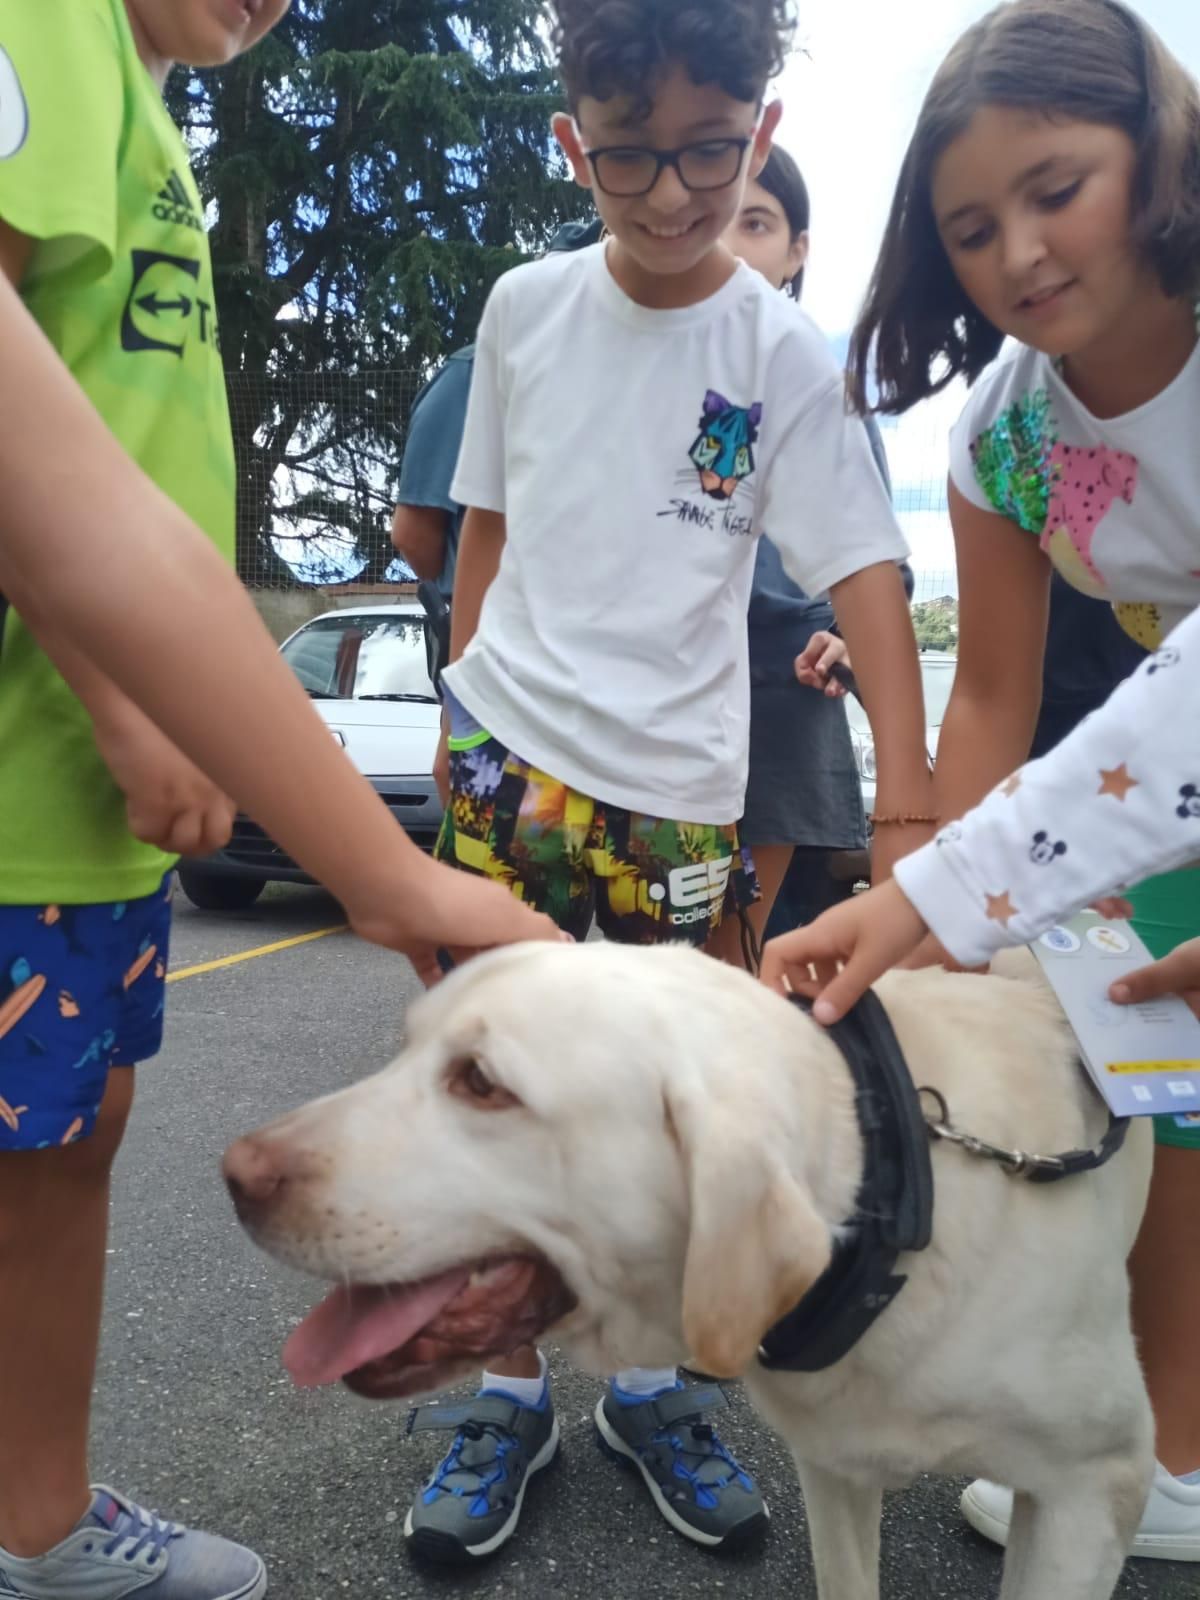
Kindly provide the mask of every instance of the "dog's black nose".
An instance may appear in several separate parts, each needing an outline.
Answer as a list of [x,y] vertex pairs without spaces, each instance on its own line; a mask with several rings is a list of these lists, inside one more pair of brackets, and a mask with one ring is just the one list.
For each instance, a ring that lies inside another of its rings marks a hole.
[[260,1209],[275,1196],[283,1182],[283,1173],[269,1146],[252,1136],[239,1139],[226,1150],[222,1165],[223,1175],[239,1217]]

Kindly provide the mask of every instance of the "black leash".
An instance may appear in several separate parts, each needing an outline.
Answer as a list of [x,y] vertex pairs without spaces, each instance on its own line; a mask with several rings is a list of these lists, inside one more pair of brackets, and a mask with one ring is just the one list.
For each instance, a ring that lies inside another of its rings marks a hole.
[[952,1121],[946,1100],[938,1090],[926,1086],[918,1091],[919,1096],[933,1099],[937,1112],[937,1120],[925,1117],[931,1138],[956,1144],[968,1154],[997,1162],[1007,1176],[1021,1178],[1033,1183],[1050,1183],[1100,1169],[1124,1146],[1129,1128],[1129,1119],[1120,1119],[1110,1112],[1109,1127],[1098,1145],[1088,1149],[1078,1149],[1047,1156],[1017,1149],[1007,1150],[956,1128]]
[[860,706],[866,709],[853,671],[843,663],[838,662],[830,670],[830,675],[859,702]]
[[[836,1364],[853,1348],[906,1285],[907,1273],[896,1270],[900,1254],[924,1250],[931,1238],[934,1190],[930,1149],[936,1139],[958,1144],[966,1154],[996,1162],[1007,1176],[1044,1184],[1098,1170],[1117,1154],[1125,1142],[1129,1122],[1110,1115],[1109,1130],[1095,1148],[1046,1155],[1003,1149],[954,1126],[945,1097],[933,1088],[916,1089],[887,1014],[874,992],[869,990],[846,1016],[826,1030],[841,1051],[856,1087],[855,1105],[863,1144],[863,1174],[852,1217],[837,1236],[831,1265],[800,1302],[767,1332],[759,1349],[759,1363],[768,1370],[815,1372]],[[931,1117],[922,1101],[928,1096],[937,1110]],[[793,994],[792,1001],[807,1011],[810,1003]]]
[[740,940],[743,963],[747,971],[756,977],[761,974],[762,956],[762,946],[751,924],[744,906],[737,906],[737,914],[740,925]]

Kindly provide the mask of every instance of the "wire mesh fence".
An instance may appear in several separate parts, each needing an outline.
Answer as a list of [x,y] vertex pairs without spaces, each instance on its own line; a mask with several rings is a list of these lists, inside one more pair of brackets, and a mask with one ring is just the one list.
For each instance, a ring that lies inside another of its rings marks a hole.
[[427,375],[418,370],[271,374],[234,372],[227,377],[238,474],[237,545],[239,574],[253,588],[282,589],[360,583],[372,584],[412,577],[395,558],[389,539],[409,414]]
[[[394,555],[389,535],[409,417],[428,374],[419,370],[387,369],[360,372],[230,373],[228,383],[238,469],[238,566],[245,583],[258,590],[336,591],[345,587],[374,588],[411,580],[412,574]],[[897,512],[913,551],[916,603],[951,603],[958,594],[946,501],[947,407],[935,404],[883,424]]]

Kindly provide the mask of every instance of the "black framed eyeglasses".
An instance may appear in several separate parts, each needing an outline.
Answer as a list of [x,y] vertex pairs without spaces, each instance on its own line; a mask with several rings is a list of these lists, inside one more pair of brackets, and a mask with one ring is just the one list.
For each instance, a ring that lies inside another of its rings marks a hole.
[[585,152],[598,186],[604,193],[614,197],[631,198],[646,195],[655,187],[664,168],[672,166],[684,188],[691,192],[702,192],[722,189],[735,182],[741,171],[746,151],[754,142],[752,137],[706,139],[670,151],[633,146],[611,146]]

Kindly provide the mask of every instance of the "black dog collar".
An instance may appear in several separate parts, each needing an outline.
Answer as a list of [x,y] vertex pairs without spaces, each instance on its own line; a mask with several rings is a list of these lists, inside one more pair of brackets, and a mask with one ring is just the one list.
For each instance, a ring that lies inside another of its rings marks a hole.
[[[856,1107],[864,1149],[863,1177],[856,1200],[852,1234],[836,1245],[832,1263],[795,1308],[770,1329],[760,1345],[759,1363],[768,1370],[813,1372],[831,1367],[849,1352],[901,1290],[908,1279],[894,1269],[900,1252],[923,1250],[931,1240],[933,1185],[929,1130],[912,1080],[885,1009],[871,991],[839,1022],[827,1030],[846,1060],[856,1085]],[[793,995],[793,1000],[808,1010],[808,1003]]]
[[[933,1184],[930,1145],[934,1138],[952,1141],[972,1155],[998,1162],[1007,1175],[1043,1185],[1096,1171],[1121,1150],[1130,1124],[1110,1114],[1108,1127],[1098,1146],[1046,1156],[1002,1149],[953,1127],[945,1100],[936,1090],[916,1090],[886,1012],[870,990],[846,1016],[827,1030],[846,1060],[856,1086],[856,1108],[864,1150],[863,1175],[848,1236],[837,1244],[830,1266],[794,1309],[769,1329],[760,1346],[759,1363],[768,1370],[815,1372],[832,1366],[852,1349],[905,1285],[906,1275],[894,1271],[899,1253],[927,1247],[932,1230]],[[937,1108],[936,1120],[927,1118],[920,1101],[921,1094],[932,1096]],[[792,1000],[808,1011],[810,1003],[794,995]]]

